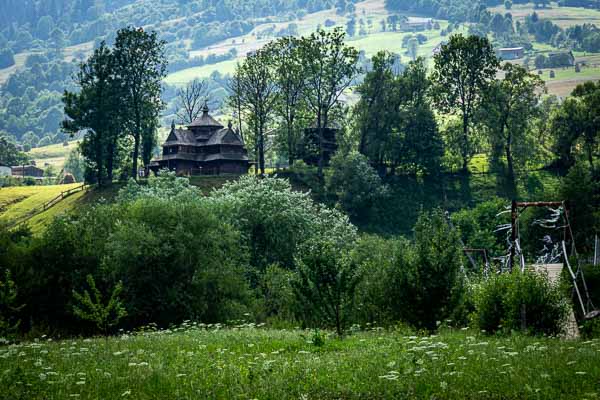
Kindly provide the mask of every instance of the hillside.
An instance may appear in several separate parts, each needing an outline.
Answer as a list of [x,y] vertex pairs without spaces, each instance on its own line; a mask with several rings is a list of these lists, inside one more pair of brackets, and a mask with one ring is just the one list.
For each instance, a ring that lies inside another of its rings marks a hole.
[[[451,11],[430,15],[416,6],[391,9],[384,0],[347,1],[343,2],[301,2],[302,6],[287,3],[273,6],[264,1],[220,3],[208,3],[198,0],[182,6],[173,0],[154,5],[147,0],[125,0],[102,6],[100,1],[90,14],[81,13],[80,5],[68,0],[62,0],[64,13],[56,16],[53,10],[48,10],[50,20],[44,17],[23,26],[24,33],[20,37],[13,32],[5,32],[0,37],[0,48],[10,46],[7,66],[0,65],[0,88],[6,95],[0,103],[0,129],[24,144],[34,147],[63,142],[69,138],[58,128],[63,117],[61,98],[63,89],[71,87],[71,77],[78,62],[86,58],[102,38],[111,43],[118,28],[132,24],[156,31],[167,43],[166,51],[169,62],[169,74],[165,80],[166,86],[163,96],[167,106],[163,113],[163,124],[168,125],[174,116],[176,89],[197,78],[210,80],[210,96],[219,105],[227,95],[226,78],[245,55],[260,48],[273,39],[287,34],[306,35],[320,28],[342,27],[347,30],[355,21],[347,41],[369,57],[383,49],[402,55],[404,64],[410,59],[403,44],[412,33],[396,29],[392,20],[413,17],[433,16],[439,27],[419,32],[425,40],[418,47],[416,55],[431,59],[433,49],[446,39],[451,32],[467,32],[492,29],[486,24],[473,23],[468,16],[468,2],[457,0],[447,2],[458,6]],[[547,20],[564,30],[585,24],[599,24],[600,11],[574,7],[562,7],[555,3],[546,8],[536,9],[532,3],[513,5],[509,10],[503,5],[488,8],[492,16],[510,14],[515,24],[524,25],[527,18],[535,12],[542,21]],[[575,48],[575,62],[581,65],[581,72],[577,74],[573,68],[540,68],[550,94],[566,97],[576,85],[584,81],[600,79],[599,48],[591,52]],[[535,37],[527,56],[530,68],[534,68],[533,61],[538,55],[570,48]],[[48,22],[61,20],[62,38],[54,38],[44,31]],[[43,161],[59,167],[60,158]],[[550,70],[556,70],[556,76],[550,79]],[[15,17],[20,20],[25,18],[20,14]],[[30,7],[29,1],[23,7]]]
[[63,193],[80,187],[81,183],[64,185],[34,186],[23,186],[0,188],[0,223],[12,226],[18,223],[25,223],[31,228],[34,233],[40,233],[46,228],[53,218],[60,214],[80,207],[93,201],[97,198],[99,194],[89,190],[75,191],[67,196],[63,199],[57,199],[57,203],[46,209],[43,208],[45,204],[58,197]]

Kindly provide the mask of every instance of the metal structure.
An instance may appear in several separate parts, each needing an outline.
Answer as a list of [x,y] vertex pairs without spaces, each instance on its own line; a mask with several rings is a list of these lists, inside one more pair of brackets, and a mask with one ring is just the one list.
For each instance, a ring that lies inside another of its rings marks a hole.
[[[566,202],[518,202],[514,199],[511,204],[511,230],[509,264],[509,271],[513,271],[515,256],[519,255],[519,261],[522,273],[525,269],[525,262],[520,243],[519,218],[522,212],[531,207],[556,207],[555,214],[555,219],[551,222],[557,222],[560,216],[564,217],[562,248],[562,254],[573,283],[574,288],[574,292],[581,308],[584,319],[592,319],[600,316],[600,310],[597,310],[592,302],[587,286],[583,272],[579,264],[579,258],[574,241],[574,237],[569,219],[569,212]],[[576,257],[578,261],[577,270],[575,273],[570,265],[569,256],[566,243],[569,238],[571,241],[571,255]],[[580,278],[583,289],[583,295],[580,289],[578,281]],[[549,228],[558,228],[554,226]]]

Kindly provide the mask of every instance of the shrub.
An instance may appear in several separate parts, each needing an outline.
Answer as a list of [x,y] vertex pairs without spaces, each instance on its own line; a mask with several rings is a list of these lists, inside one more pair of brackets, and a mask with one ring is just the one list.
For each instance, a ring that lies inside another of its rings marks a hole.
[[9,270],[6,270],[4,276],[0,281],[0,339],[10,337],[15,334],[20,324],[20,320],[16,316],[22,307],[17,305],[17,288]]
[[415,263],[417,294],[413,300],[416,305],[415,321],[411,321],[415,326],[431,330],[435,329],[437,322],[445,319],[451,314],[459,301],[463,290],[461,286],[463,281],[461,272],[462,258],[462,250],[458,233],[449,226],[442,211],[438,209],[428,213],[422,213],[418,219],[415,228]]
[[350,322],[353,312],[356,287],[360,280],[359,270],[348,253],[351,242],[343,246],[330,240],[318,240],[304,246],[304,250],[297,259],[297,277],[293,282],[293,287],[299,303],[305,306],[301,315],[303,321],[315,324],[325,324],[336,329],[337,335],[341,336]]
[[72,306],[74,315],[83,320],[94,323],[97,329],[105,335],[108,333],[109,328],[117,325],[122,318],[126,316],[126,312],[119,298],[122,288],[122,282],[118,282],[116,286],[114,287],[106,304],[101,293],[96,286],[95,280],[92,275],[87,275],[87,281],[90,291],[86,289],[82,294],[73,290],[73,296],[76,303]]
[[154,322],[162,326],[190,319],[211,323],[240,318],[250,303],[250,298],[244,275],[245,251],[240,245],[240,233],[221,220],[205,201],[176,201],[148,197],[139,199],[134,202],[115,206],[121,208],[121,219],[111,226],[102,261],[105,270],[114,281],[121,280],[124,287],[123,296],[129,316],[127,320],[132,327]]
[[367,158],[363,155],[355,151],[345,154],[339,152],[335,154],[331,161],[331,172],[326,182],[326,189],[329,195],[337,200],[340,207],[352,217],[358,220],[363,220],[375,212],[374,208],[377,202],[387,195],[387,188],[382,182],[376,171],[369,163]]
[[412,301],[416,295],[414,251],[411,241],[401,238],[392,238],[388,239],[373,235],[367,235],[360,238],[352,252],[352,257],[359,266],[362,279],[357,288],[355,319],[357,323],[385,326],[389,326],[399,321],[413,321],[414,305]]
[[596,318],[589,320],[585,321],[581,324],[579,328],[582,338],[587,339],[595,339],[600,338],[600,318]]
[[569,308],[568,303],[558,287],[550,283],[546,275],[527,271],[523,273],[516,271],[510,274],[495,275],[475,285],[474,296],[475,312],[473,316],[473,322],[480,329],[490,333],[501,331],[523,331],[530,334],[543,334],[554,335],[562,332]]
[[477,204],[474,208],[468,209],[464,209],[452,214],[452,221],[459,230],[463,241],[467,247],[474,248],[485,249],[489,252],[489,256],[496,254],[501,254],[505,251],[506,243],[506,237],[505,232],[495,232],[497,227],[502,224],[509,223],[509,217],[506,213],[499,218],[498,213],[504,209],[508,201],[499,198],[495,198]]
[[294,270],[295,258],[304,243],[321,238],[328,238],[340,244],[353,242],[356,235],[356,228],[350,224],[347,217],[338,211],[329,209],[314,202],[308,193],[302,193],[293,190],[288,180],[277,178],[261,178],[253,176],[245,176],[236,181],[229,182],[211,194],[209,200],[219,211],[221,218],[241,231],[243,244],[250,250],[250,264],[256,270],[252,273],[262,272],[268,265],[275,264],[287,269]]
[[276,265],[269,265],[261,276],[259,284],[260,292],[262,299],[261,307],[259,311],[261,319],[266,320],[271,326],[276,325],[281,325],[286,326],[295,321],[295,314],[297,310],[294,293],[291,282],[295,276],[294,272],[282,268]]
[[385,239],[368,236],[361,238],[353,251],[353,257],[360,266],[363,279],[357,287],[357,319],[361,322],[388,324],[401,321],[420,329],[436,330],[437,322],[450,318],[462,317],[466,308],[464,277],[460,270],[462,257],[458,235],[448,225],[443,214],[439,209],[430,213],[422,213],[415,227],[414,244],[404,239]]

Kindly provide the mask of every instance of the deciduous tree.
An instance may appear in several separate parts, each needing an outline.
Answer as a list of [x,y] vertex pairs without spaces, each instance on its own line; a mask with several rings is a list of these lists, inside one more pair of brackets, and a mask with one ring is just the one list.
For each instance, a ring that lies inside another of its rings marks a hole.
[[164,53],[165,41],[159,40],[156,32],[147,32],[142,28],[129,27],[118,31],[115,43],[114,54],[114,72],[122,91],[122,101],[123,107],[121,111],[125,127],[133,139],[132,170],[132,176],[137,178],[138,162],[142,142],[150,142],[154,140],[155,130],[151,128],[158,126],[157,119],[161,110],[164,106],[160,96],[161,94],[162,80],[166,75],[166,59]]
[[462,168],[466,173],[468,162],[472,154],[469,135],[473,115],[481,103],[484,94],[488,87],[490,82],[495,76],[499,64],[492,46],[486,37],[472,36],[465,37],[461,34],[454,34],[447,44],[443,45],[440,52],[434,56],[434,69],[432,76],[435,86],[433,93],[437,104],[443,111],[458,112],[462,118]]
[[[494,81],[486,92],[485,97],[485,104],[483,108],[484,120],[489,130],[493,149],[501,149],[506,157],[508,173],[509,177],[514,177],[514,163],[515,147],[520,148],[521,161],[525,161],[527,153],[531,154],[534,150],[523,151],[526,144],[526,133],[536,111],[541,95],[545,90],[545,86],[542,80],[536,75],[531,74],[524,68],[518,65],[507,63],[502,67],[504,74],[504,79]],[[496,159],[499,152],[496,150]]]
[[319,154],[318,170],[321,177],[324,165],[324,141],[323,132],[330,122],[331,110],[339,105],[341,96],[350,85],[359,71],[357,64],[358,58],[358,50],[344,43],[345,35],[341,28],[336,28],[328,32],[320,30],[307,37],[301,38],[299,42],[299,56],[306,73],[306,83],[303,92],[309,108],[315,119],[318,134]]

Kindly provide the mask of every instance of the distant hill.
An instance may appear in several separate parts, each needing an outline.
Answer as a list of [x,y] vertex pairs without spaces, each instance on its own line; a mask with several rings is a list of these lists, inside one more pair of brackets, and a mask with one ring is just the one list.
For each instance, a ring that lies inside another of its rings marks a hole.
[[[163,117],[166,126],[174,116],[176,88],[196,78],[208,79],[212,100],[218,105],[227,95],[227,75],[233,72],[237,63],[251,52],[280,36],[309,34],[319,28],[330,29],[338,25],[346,28],[349,43],[362,51],[365,60],[380,50],[387,50],[401,55],[405,63],[408,59],[406,43],[411,36],[419,37],[417,55],[431,58],[434,49],[454,32],[488,34],[496,46],[526,46],[526,58],[516,61],[536,68],[534,61],[537,54],[572,49],[582,72],[577,74],[573,68],[539,67],[543,79],[547,80],[550,93],[566,97],[576,84],[586,80],[600,79],[600,35],[596,27],[600,22],[600,10],[577,7],[563,7],[565,0],[558,3],[539,1],[537,5],[517,0],[507,3],[497,0],[486,0],[487,7],[474,7],[472,1],[462,0],[325,0],[293,0],[281,2],[266,0],[121,0],[52,0],[42,2],[31,0],[4,0],[0,19],[0,78],[0,129],[27,147],[35,148],[62,143],[69,138],[58,129],[63,116],[61,96],[64,89],[73,89],[71,79],[78,66],[101,40],[112,41],[117,29],[130,25],[156,30],[167,43],[166,51],[169,62],[169,74],[165,81],[164,99],[167,104]],[[403,28],[403,21],[411,17],[429,17],[433,23],[417,33]],[[48,157],[50,164],[59,165],[61,155]],[[531,25],[530,16],[534,13],[541,22]],[[585,24],[591,28],[580,29]]]

